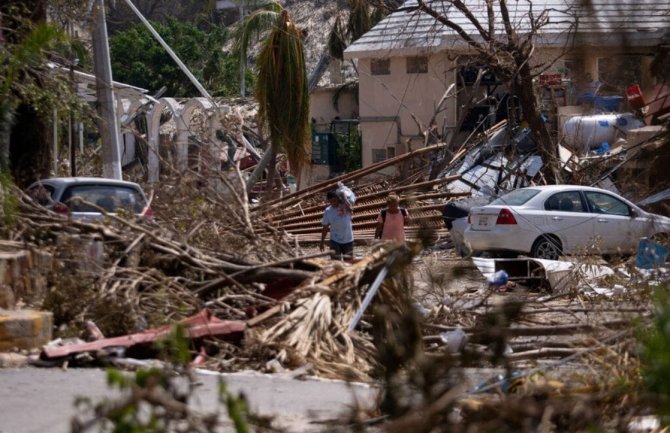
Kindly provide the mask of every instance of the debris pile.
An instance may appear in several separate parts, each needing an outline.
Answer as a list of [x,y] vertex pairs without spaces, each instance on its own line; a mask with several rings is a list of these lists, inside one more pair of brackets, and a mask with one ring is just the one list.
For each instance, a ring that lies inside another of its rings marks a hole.
[[[268,245],[268,239],[230,225],[218,235],[228,245],[255,243],[259,248],[240,248],[237,255],[228,251],[198,248],[174,238],[174,233],[164,233],[158,224],[118,215],[107,214],[105,221],[96,222],[68,219],[36,205],[27,197],[22,198],[15,236],[24,240],[24,247],[51,252],[55,260],[48,276],[49,288],[41,306],[52,310],[62,331],[57,345],[45,347],[41,355],[42,363],[89,362],[95,358],[152,356],[151,343],[164,336],[172,324],[187,325],[194,344],[191,351],[207,355],[203,364],[221,370],[230,370],[250,367],[264,371],[310,365],[314,373],[331,377],[369,379],[375,365],[374,348],[368,333],[346,332],[348,327],[365,294],[365,288],[376,276],[392,254],[402,254],[411,258],[412,252],[402,245],[381,246],[356,264],[349,264],[317,259],[320,254],[298,256],[286,254],[285,245]],[[395,298],[396,284],[391,277],[382,286],[381,296],[388,300]],[[99,257],[81,257],[81,245],[101,244]],[[254,258],[241,254],[254,249]]]

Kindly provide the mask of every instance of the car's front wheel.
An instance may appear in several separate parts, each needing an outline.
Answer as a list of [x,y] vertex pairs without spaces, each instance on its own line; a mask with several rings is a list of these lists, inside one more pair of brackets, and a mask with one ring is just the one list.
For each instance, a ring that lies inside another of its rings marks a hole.
[[552,236],[546,235],[541,235],[534,243],[531,249],[531,256],[535,258],[554,260],[558,260],[562,253],[562,248],[560,240]]

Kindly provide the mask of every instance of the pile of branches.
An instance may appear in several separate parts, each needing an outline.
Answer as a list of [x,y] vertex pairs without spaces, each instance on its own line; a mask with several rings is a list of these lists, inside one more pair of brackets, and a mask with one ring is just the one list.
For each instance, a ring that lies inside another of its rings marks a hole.
[[[34,300],[35,306],[51,310],[62,337],[86,337],[86,324],[92,320],[105,336],[118,336],[179,321],[207,307],[219,319],[246,321],[247,330],[242,347],[227,350],[224,356],[237,358],[215,361],[222,370],[248,366],[264,368],[268,362],[275,359],[288,368],[309,364],[314,372],[332,377],[369,378],[374,368],[374,348],[368,333],[348,333],[347,329],[368,286],[396,249],[409,257],[413,254],[403,246],[382,247],[355,265],[318,259],[324,254],[305,255],[291,249],[287,244],[256,236],[254,223],[242,207],[228,206],[228,225],[217,219],[206,219],[207,214],[224,215],[214,200],[198,197],[200,214],[196,218],[186,219],[176,214],[157,212],[159,219],[155,222],[139,219],[134,215],[108,214],[100,221],[76,220],[54,213],[36,204],[28,197],[16,191],[20,198],[17,217],[8,237],[21,242],[28,248],[50,252],[54,259],[45,298]],[[184,240],[218,230],[217,244],[211,235],[203,236],[210,242],[198,247]],[[382,296],[395,299],[398,285],[390,278],[381,288]],[[164,204],[155,207],[194,210],[187,204]],[[174,192],[185,185],[172,185],[170,198],[185,197]],[[103,255],[97,258],[89,256],[101,244]],[[179,221],[185,221],[183,231],[175,229]]]

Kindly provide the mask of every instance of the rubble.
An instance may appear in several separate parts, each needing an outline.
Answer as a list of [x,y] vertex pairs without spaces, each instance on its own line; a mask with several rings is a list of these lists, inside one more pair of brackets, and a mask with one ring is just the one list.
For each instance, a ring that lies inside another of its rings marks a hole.
[[[160,355],[151,345],[167,336],[178,323],[185,327],[192,366],[219,371],[251,369],[263,372],[286,372],[368,382],[383,381],[391,394],[395,388],[415,397],[408,415],[423,407],[432,413],[449,412],[465,419],[478,407],[497,407],[488,397],[505,395],[523,408],[536,391],[555,402],[582,394],[581,383],[600,390],[612,386],[612,377],[630,377],[640,365],[630,359],[636,349],[635,324],[649,325],[654,307],[648,291],[665,278],[660,258],[650,270],[635,268],[631,260],[607,265],[593,257],[568,262],[531,259],[472,259],[483,275],[474,275],[472,261],[455,258],[447,248],[451,245],[442,210],[448,201],[472,196],[491,197],[505,190],[542,182],[542,163],[525,135],[502,122],[449,155],[449,161],[432,180],[428,174],[448,148],[440,143],[279,197],[249,204],[243,197],[222,197],[212,180],[190,174],[165,180],[155,199],[156,224],[119,216],[99,222],[72,221],[38,207],[24,196],[20,202],[20,219],[11,236],[25,249],[47,251],[54,261],[44,305],[53,308],[58,327],[56,341],[41,347],[41,365],[95,365],[112,360],[129,368],[152,364]],[[360,252],[353,263],[333,261],[303,249],[318,238],[325,194],[341,181],[356,194],[354,230]],[[614,140],[618,150],[601,155],[583,154],[572,148],[564,162],[572,180],[608,180],[616,188],[615,174],[648,146],[660,146],[656,128],[654,134],[633,130]],[[374,221],[389,191],[401,193],[416,225],[408,229],[408,245],[373,242]],[[504,370],[472,387],[462,386],[458,374],[486,375],[493,366]],[[81,250],[87,239],[103,245],[95,259],[82,259]],[[389,430],[400,430],[418,421],[408,416],[389,423]],[[504,281],[486,278],[502,271],[508,276]],[[647,201],[663,202],[664,193]],[[390,166],[397,175],[383,174]]]

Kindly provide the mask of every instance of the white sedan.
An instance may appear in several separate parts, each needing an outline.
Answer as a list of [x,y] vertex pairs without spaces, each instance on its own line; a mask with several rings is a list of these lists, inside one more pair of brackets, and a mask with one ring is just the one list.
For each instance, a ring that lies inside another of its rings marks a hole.
[[464,240],[472,251],[481,252],[527,254],[532,257],[556,260],[561,255],[587,254],[620,255],[635,254],[641,237],[651,237],[663,233],[670,233],[670,218],[646,212],[622,197],[603,189],[573,185],[551,185],[517,189],[495,200],[488,205],[471,209],[468,218],[468,225],[464,233]]

